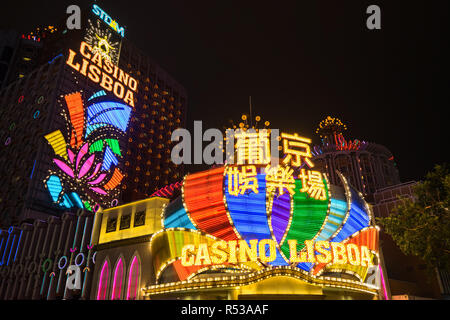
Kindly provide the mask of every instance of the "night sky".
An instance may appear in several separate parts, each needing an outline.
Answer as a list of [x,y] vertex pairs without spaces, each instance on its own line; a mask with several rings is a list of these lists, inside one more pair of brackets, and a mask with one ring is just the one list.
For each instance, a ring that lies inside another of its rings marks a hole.
[[[314,131],[322,119],[329,115],[338,117],[349,127],[345,137],[382,144],[391,150],[395,156],[403,182],[420,179],[437,164],[447,161],[448,130],[444,112],[449,107],[448,82],[449,73],[446,62],[449,56],[447,31],[450,11],[448,1],[283,1],[136,1],[98,1],[99,5],[120,24],[127,27],[126,36],[164,68],[187,89],[189,97],[188,126],[192,126],[193,120],[204,120],[204,128],[223,128],[231,118],[238,123],[241,115],[249,110],[249,95],[254,101],[254,114],[272,122],[271,127],[312,137],[315,143],[320,142]],[[49,25],[65,17],[65,8],[71,4],[87,4],[91,1],[16,1],[2,1],[0,11],[0,26],[27,32],[40,25]],[[382,30],[371,31],[366,28],[366,8],[371,4],[380,5],[382,12]]]

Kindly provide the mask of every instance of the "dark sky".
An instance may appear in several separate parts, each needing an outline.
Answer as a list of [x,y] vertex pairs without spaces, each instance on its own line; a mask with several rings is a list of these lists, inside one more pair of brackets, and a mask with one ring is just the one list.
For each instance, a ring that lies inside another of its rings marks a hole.
[[[339,117],[348,126],[347,137],[383,144],[394,153],[403,182],[422,178],[435,164],[447,161],[448,131],[444,110],[448,109],[449,74],[446,61],[449,57],[448,42],[449,1],[330,1],[168,1],[128,1],[99,1],[100,6],[121,24],[127,26],[126,36],[162,66],[188,90],[189,100],[188,123],[192,125],[194,120],[203,120],[206,128],[222,128],[231,119],[238,122],[242,113],[248,112],[248,99],[252,96],[255,113],[272,122],[272,127],[314,138],[318,142],[315,132],[319,122],[328,115]],[[65,16],[65,8],[70,4],[85,4],[91,1],[15,1],[2,1],[0,12],[0,24],[23,32],[32,30],[35,26],[52,24]],[[366,8],[371,4],[380,5],[382,12],[382,30],[370,31],[366,29]]]

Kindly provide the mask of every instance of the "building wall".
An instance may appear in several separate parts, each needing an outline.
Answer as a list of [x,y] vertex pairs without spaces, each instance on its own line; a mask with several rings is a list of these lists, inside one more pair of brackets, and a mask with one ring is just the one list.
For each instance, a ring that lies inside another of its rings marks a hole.
[[[0,300],[46,300],[69,299],[87,299],[89,295],[92,275],[95,269],[95,254],[91,246],[91,237],[94,220],[94,214],[79,210],[78,214],[66,213],[59,217],[50,217],[45,221],[39,220],[31,224],[23,224],[18,227],[12,227],[8,230],[1,230],[0,237],[0,255],[2,259],[0,265]],[[69,266],[79,264],[81,275],[81,290],[77,291],[66,290],[67,272]]]
[[358,191],[362,192],[368,201],[373,203],[373,195],[377,190],[400,183],[399,173],[392,160],[390,160],[391,155],[387,149],[379,145],[371,144],[363,150],[343,151],[338,151],[330,149],[326,149],[321,153],[315,155],[313,159],[317,169],[327,173],[332,184],[340,184],[340,180],[337,175],[336,170],[340,171]]
[[17,223],[26,218],[20,216],[25,212],[24,208],[33,206],[34,199],[40,212],[48,212],[48,205],[40,206],[41,195],[36,193],[44,187],[42,181],[45,177],[48,165],[45,155],[46,142],[44,136],[58,122],[54,116],[58,114],[55,107],[59,86],[60,77],[64,69],[62,59],[58,59],[51,64],[47,63],[19,80],[12,83],[0,91],[0,151],[2,155],[0,162],[0,174],[3,178],[3,182],[0,186],[0,211],[2,215],[0,223],[6,226]]
[[[119,207],[110,209],[97,213],[98,221],[94,229],[94,241],[97,252],[97,267],[95,271],[90,296],[91,300],[113,300],[117,299],[126,300],[142,299],[140,288],[150,285],[155,283],[155,274],[152,261],[153,257],[150,249],[149,242],[152,235],[161,229],[161,213],[170,200],[156,197],[132,203]],[[132,264],[135,257],[139,267],[138,292],[135,298],[129,291],[134,280],[130,276]],[[124,268],[123,277],[116,276],[116,268],[121,259]],[[116,290],[121,287],[120,295]],[[144,212],[146,217],[141,217]],[[121,280],[123,285],[119,286]]]

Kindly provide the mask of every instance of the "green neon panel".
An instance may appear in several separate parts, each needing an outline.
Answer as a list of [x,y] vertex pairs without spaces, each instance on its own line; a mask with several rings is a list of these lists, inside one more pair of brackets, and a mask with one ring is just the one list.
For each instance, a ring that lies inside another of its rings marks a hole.
[[113,153],[117,155],[122,156],[119,144],[119,141],[115,139],[106,139],[105,141],[109,146],[113,152]]
[[[294,199],[294,207],[292,221],[286,240],[297,240],[298,247],[298,251],[302,250],[305,247],[304,242],[307,240],[311,240],[315,237],[322,227],[327,216],[329,200],[328,185],[324,178],[324,183],[326,187],[327,200],[316,200],[309,197],[307,193],[299,192],[302,188],[302,180],[296,180],[296,185]],[[287,241],[285,241],[281,248],[286,257],[290,255],[289,245]]]
[[89,203],[90,202],[85,202],[84,204],[85,208],[89,211],[92,211],[92,209]]
[[103,140],[99,140],[95,142],[90,146],[90,153],[99,152],[103,151],[104,142]]

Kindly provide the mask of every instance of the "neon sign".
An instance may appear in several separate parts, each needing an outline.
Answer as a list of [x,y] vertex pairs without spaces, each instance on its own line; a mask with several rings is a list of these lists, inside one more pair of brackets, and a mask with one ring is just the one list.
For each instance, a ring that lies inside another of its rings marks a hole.
[[118,23],[113,19],[104,11],[98,6],[94,3],[92,10],[92,12],[96,15],[114,30],[123,37],[124,37],[125,32],[125,28],[124,27],[120,27]]
[[[197,266],[220,265],[227,263],[231,264],[235,263],[258,262],[271,262],[275,261],[277,255],[276,250],[277,242],[271,239],[265,239],[261,240],[249,240],[250,247],[246,240],[234,241],[217,241],[210,245],[203,243],[196,246],[190,243],[182,248],[181,262],[182,266],[186,267]],[[310,241],[305,241],[305,246],[308,250],[297,253],[297,240],[289,240],[288,242],[291,255],[290,258],[290,263],[317,263],[350,264],[354,266],[373,267],[371,255],[367,246],[358,246],[355,244],[349,244],[345,245],[340,243],[321,241],[316,242]]]
[[122,158],[122,154],[119,143],[119,138],[126,132],[131,115],[131,106],[111,101],[101,101],[103,96],[96,93],[88,100],[92,103],[85,108],[81,92],[78,92],[64,96],[67,109],[66,115],[68,131],[66,137],[60,129],[45,136],[55,155],[53,161],[56,170],[49,170],[49,175],[44,182],[53,202],[63,208],[78,208],[96,212],[99,203],[106,206],[112,199],[116,198],[119,192],[118,188],[124,177],[118,166]]
[[123,100],[129,106],[134,107],[135,103],[134,92],[137,92],[138,81],[122,70],[107,59],[103,59],[102,55],[99,51],[95,51],[92,47],[85,42],[81,42],[80,50],[79,51],[82,57],[83,57],[80,63],[75,61],[77,53],[69,48],[69,57],[65,63],[95,83],[98,83],[101,87],[109,92],[113,92],[116,97]]
[[[169,269],[177,278],[181,286],[203,272],[226,273],[230,270],[249,275],[279,268],[301,274],[314,284],[336,286],[336,282],[332,283],[330,277],[342,279],[343,287],[349,276],[366,291],[375,292],[382,288],[374,285],[369,271],[379,266],[378,240],[379,230],[375,224],[371,209],[360,193],[350,186],[344,176],[338,172],[343,187],[330,185],[325,174],[315,175],[315,171],[309,171],[304,168],[290,168],[291,163],[305,164],[311,157],[307,141],[300,144],[287,143],[291,156],[285,159],[285,164],[272,168],[265,165],[228,165],[189,175],[184,178],[181,197],[168,205],[161,216],[163,229],[151,237],[150,246],[157,257],[153,262],[158,284],[164,277],[164,273]],[[156,291],[165,284],[153,286],[150,292]],[[295,141],[299,140],[299,136],[293,136]]]

